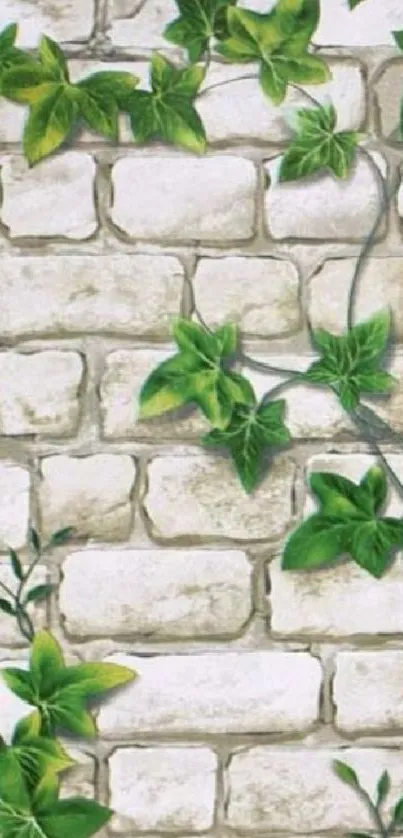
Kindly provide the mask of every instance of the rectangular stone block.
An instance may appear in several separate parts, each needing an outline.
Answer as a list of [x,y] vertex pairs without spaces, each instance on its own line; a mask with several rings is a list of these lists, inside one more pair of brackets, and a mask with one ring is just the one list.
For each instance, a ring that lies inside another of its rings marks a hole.
[[18,43],[23,47],[36,47],[40,37],[44,32],[53,39],[64,42],[80,42],[88,40],[92,32],[94,17],[94,6],[92,0],[66,0],[53,2],[37,2],[37,0],[2,0],[0,11],[0,31],[12,22],[19,23],[19,36]]
[[[321,685],[321,666],[316,659],[305,653],[259,652],[218,652],[199,655],[168,655],[157,657],[112,656],[109,660],[132,668],[140,674],[138,679],[102,705],[98,719],[99,731],[108,738],[124,738],[139,733],[263,733],[286,731],[301,731],[311,727],[317,719],[319,694]],[[297,691],[299,702],[294,702]]]
[[0,462],[0,550],[6,551],[10,548],[18,550],[26,544],[30,507],[30,476],[28,470],[12,463]]
[[216,786],[217,758],[213,752],[206,748],[196,747],[138,747],[116,750],[109,759],[110,777],[111,805],[116,814],[111,823],[113,832],[125,832],[131,828],[148,832],[152,830],[176,833],[186,830],[192,833],[207,830],[213,826]]
[[77,637],[132,635],[153,639],[177,637],[231,636],[241,631],[251,614],[251,566],[241,551],[189,550],[86,550],[69,554],[63,566],[63,579],[60,589],[60,609],[64,617],[68,633]]
[[347,763],[356,771],[364,788],[374,797],[377,782],[384,770],[389,770],[391,778],[391,790],[387,805],[382,811],[391,815],[392,804],[396,803],[402,794],[403,776],[403,766],[399,751],[383,748],[326,748],[318,749],[291,747],[285,748],[262,746],[234,754],[228,767],[226,785],[226,796],[228,808],[227,821],[230,828],[244,832],[282,832],[289,834],[305,835],[333,830],[339,832],[374,829],[367,807],[354,789],[340,781],[331,768],[334,758]]
[[108,36],[114,46],[123,48],[133,54],[148,54],[154,49],[169,49],[171,45],[163,36],[163,29],[178,16],[178,8],[174,0],[134,0],[109,0],[108,7]]
[[396,95],[396,89],[402,89],[403,75],[403,61],[398,60],[386,66],[384,70],[380,75],[374,87],[381,127],[381,132],[386,141],[393,142],[397,142],[401,141],[400,134],[400,97]]
[[214,538],[234,539],[241,541],[256,541],[280,538],[289,524],[292,515],[291,497],[295,468],[293,463],[288,457],[280,455],[274,460],[267,476],[253,494],[248,496],[244,491],[231,464],[217,453],[213,455],[203,454],[188,456],[160,456],[151,461],[148,468],[148,489],[144,501],[144,507],[155,536],[166,541],[184,537],[200,540]]
[[403,706],[402,701],[403,679],[403,651],[389,649],[384,651],[339,652],[336,662],[336,674],[334,680],[334,700],[337,708],[336,725],[340,730],[346,732],[392,731],[403,730]]
[[217,242],[229,240],[240,241],[248,240],[253,236],[255,221],[255,196],[257,185],[257,173],[253,163],[243,157],[221,156],[197,159],[189,157],[175,158],[151,156],[122,158],[113,166],[112,177],[114,198],[111,213],[112,222],[127,235],[134,239],[153,240],[166,239],[174,241],[195,240]]

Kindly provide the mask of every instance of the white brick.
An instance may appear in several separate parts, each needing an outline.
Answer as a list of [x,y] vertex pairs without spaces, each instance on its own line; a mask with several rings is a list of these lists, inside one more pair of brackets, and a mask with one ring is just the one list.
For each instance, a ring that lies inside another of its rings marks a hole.
[[108,32],[110,38],[114,46],[127,48],[134,52],[138,51],[145,52],[152,49],[166,49],[172,46],[163,36],[164,27],[178,17],[178,8],[174,0],[147,0],[143,3],[138,0],[109,0],[109,18],[110,26]]
[[294,465],[288,458],[280,455],[273,462],[266,477],[252,495],[246,495],[232,466],[228,461],[218,455],[201,454],[187,457],[177,456],[156,457],[150,464],[148,470],[148,491],[144,501],[146,511],[158,538],[169,539],[189,537],[198,539],[220,537],[246,541],[278,538],[283,534],[291,519],[291,492],[294,475]]
[[374,87],[380,118],[382,135],[388,140],[393,141],[400,141],[400,134],[399,130],[400,122],[400,97],[396,96],[396,90],[402,88],[403,76],[403,61],[397,61],[387,66]]
[[134,634],[151,638],[232,635],[240,631],[251,614],[251,568],[244,553],[235,551],[157,550],[140,550],[110,551],[88,550],[70,554],[63,565],[63,580],[60,591],[60,609],[64,616],[69,634],[79,636],[109,636]]
[[[316,240],[325,239],[338,240],[349,239],[360,240],[369,233],[377,216],[381,201],[380,187],[372,166],[367,159],[358,154],[349,178],[342,180],[330,175],[319,173],[309,178],[304,178],[295,182],[279,183],[277,179],[281,158],[275,158],[265,167],[271,181],[266,193],[266,221],[270,234],[274,239],[299,238]],[[376,155],[377,162],[384,159]]]
[[94,199],[95,162],[90,155],[74,151],[68,151],[44,160],[31,168],[23,157],[7,157],[2,166],[1,176],[4,195],[1,213],[1,221],[8,227],[11,238],[35,236],[48,238],[56,236],[62,236],[68,239],[83,240],[88,238],[97,230],[97,222]]
[[77,536],[111,540],[122,540],[128,538],[131,529],[132,517],[131,493],[135,476],[135,465],[131,457],[124,455],[100,454],[92,456],[82,457],[55,456],[47,458],[41,462],[42,480],[39,491],[39,500],[41,508],[41,519],[44,532],[48,537],[54,532],[65,527],[74,526]]
[[157,366],[175,353],[175,348],[169,351],[155,350],[118,350],[108,355],[105,362],[105,369],[100,389],[101,405],[105,438],[130,439],[148,439],[173,438],[181,440],[187,437],[199,437],[210,428],[208,423],[196,406],[192,410],[188,407],[168,413],[160,417],[138,421],[139,401],[140,392],[147,378]]
[[[355,322],[362,322],[381,310],[391,306],[393,313],[393,334],[397,341],[403,342],[403,308],[401,304],[401,280],[403,269],[403,257],[390,257],[388,258],[371,258],[363,265],[355,301]],[[313,328],[324,328],[335,333],[342,333],[346,327],[346,316],[349,292],[357,260],[353,259],[331,259],[324,262],[311,279],[308,286],[309,290],[308,309]]]
[[[325,454],[312,457],[309,461],[307,468],[307,472],[337,473],[358,484],[369,468],[378,462],[375,456],[360,454],[341,455],[335,454]],[[382,514],[394,517],[403,517],[403,500],[389,478],[388,480],[388,497]],[[387,453],[387,460],[399,478],[403,480],[403,455]],[[307,486],[307,492],[304,510],[305,515],[313,514],[317,508],[315,496],[311,495]]]
[[[5,647],[22,646],[27,642],[22,635],[15,617],[7,615],[3,612],[0,612],[0,644]],[[36,630],[45,626],[46,620],[46,605],[43,600],[41,603],[29,603],[27,610],[33,622]],[[0,582],[6,585],[16,594],[18,583],[11,569],[9,561],[0,561]],[[31,588],[48,581],[46,568],[42,566],[37,566],[31,575],[29,585],[26,592]],[[0,597],[10,601],[10,597],[1,588],[0,593]]]
[[14,436],[29,434],[41,434],[55,436],[72,434],[77,426],[79,414],[78,392],[83,373],[83,363],[78,353],[49,351],[28,355],[9,353],[0,354],[0,434]]
[[217,763],[217,757],[207,748],[142,747],[115,751],[109,761],[110,771],[111,805],[116,813],[111,825],[113,831],[126,832],[126,826],[143,831],[157,830],[172,833],[188,830],[192,832],[206,830],[213,826]]
[[53,2],[46,0],[2,0],[0,12],[0,30],[12,22],[17,22],[19,26],[19,34],[18,43],[25,47],[36,47],[40,37],[43,32],[57,41],[83,41],[88,39],[92,32],[94,9],[92,0],[57,0]]
[[281,570],[281,560],[277,559],[268,566],[271,584],[271,631],[280,636],[314,636],[343,637],[357,635],[401,634],[403,630],[403,615],[401,605],[403,594],[403,560],[399,557],[381,580],[374,581],[371,576],[352,561],[313,573],[285,571]]
[[[201,90],[196,106],[204,124],[209,142],[238,141],[283,142],[291,137],[292,131],[287,121],[290,111],[296,108],[307,107],[307,98],[290,87],[282,106],[273,105],[268,98],[264,96],[258,82],[258,65],[254,64],[228,66],[216,63],[211,66]],[[326,84],[303,87],[321,102],[326,103],[331,99],[337,111],[338,130],[359,130],[365,118],[365,87],[359,63],[348,60],[341,62],[330,61],[329,65],[333,78]],[[256,71],[256,79],[242,79],[243,76],[252,74]],[[229,82],[218,87],[207,92],[207,87]]]
[[2,302],[0,309],[0,334],[6,338],[36,334],[53,335],[57,333],[112,333],[133,337],[168,337],[171,318],[179,314],[184,276],[183,267],[177,258],[153,255],[130,255],[120,254],[95,256],[77,255],[11,257],[6,255],[0,256],[0,267],[3,275]]
[[403,704],[402,700],[403,682],[403,651],[392,650],[382,651],[378,650],[374,652],[340,652],[337,658],[337,667],[334,682],[334,699],[337,709],[336,724],[339,729],[347,732],[358,731],[387,731],[398,728],[403,729]]
[[0,549],[4,550],[10,547],[16,549],[23,547],[26,542],[30,502],[29,498],[30,486],[30,479],[28,471],[18,466],[6,463],[0,463]]
[[382,4],[375,0],[366,0],[351,13],[347,0],[326,0],[321,6],[321,14],[319,26],[312,39],[315,44],[322,46],[370,46],[385,45],[396,46],[392,32],[403,28],[403,8],[400,0],[382,0]]
[[140,674],[133,687],[129,686],[103,703],[98,719],[99,732],[109,738],[125,737],[138,732],[225,733],[262,733],[305,730],[316,721],[321,680],[321,667],[316,659],[305,653],[260,652],[232,653],[221,652],[198,655],[170,655],[159,657],[135,657],[114,654],[109,660],[132,668]]
[[257,179],[256,171],[252,162],[243,158],[224,156],[196,159],[188,157],[175,158],[153,157],[123,158],[116,163],[112,172],[114,199],[111,216],[115,225],[133,238],[152,239],[168,238],[174,241],[193,239],[205,241],[246,240],[253,236],[255,216],[255,194]]
[[400,752],[380,748],[311,750],[307,748],[283,749],[262,746],[235,754],[230,762],[227,779],[228,823],[234,829],[249,831],[294,833],[304,835],[330,830],[345,831],[374,829],[367,807],[353,788],[341,782],[332,769],[332,760],[338,759],[352,766],[358,774],[363,785],[374,798],[378,779],[386,768],[391,774],[391,791],[385,811],[389,811],[400,796],[403,782],[403,768]]
[[60,797],[64,799],[77,796],[94,799],[95,762],[93,757],[80,748],[71,746],[71,741],[61,738],[61,743],[71,758],[75,760],[77,764],[71,767],[66,773],[62,775],[62,781]]
[[284,260],[259,258],[229,257],[216,259],[201,259],[198,263],[193,285],[198,309],[211,328],[218,327],[225,321],[237,323],[241,330],[254,336],[273,337],[284,335],[298,329],[300,325],[299,285],[298,272],[293,263]]

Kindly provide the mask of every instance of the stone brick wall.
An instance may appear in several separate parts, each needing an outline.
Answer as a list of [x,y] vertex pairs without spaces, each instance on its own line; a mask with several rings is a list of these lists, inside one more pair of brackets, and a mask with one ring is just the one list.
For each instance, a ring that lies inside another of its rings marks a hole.
[[[362,238],[369,232],[380,203],[380,186],[367,159],[361,159],[347,183],[329,177],[272,187],[269,180],[288,135],[286,110],[302,101],[294,91],[281,108],[273,108],[253,81],[239,80],[246,68],[213,63],[205,85],[231,78],[232,83],[202,96],[198,104],[211,144],[203,159],[161,145],[135,149],[125,124],[119,149],[87,133],[80,136],[72,148],[29,170],[19,145],[25,110],[1,101],[0,316],[0,579],[8,581],[6,545],[23,550],[29,519],[45,537],[59,527],[75,525],[79,538],[73,546],[56,549],[35,577],[61,583],[47,613],[37,612],[38,623],[46,621],[73,659],[113,659],[138,669],[139,679],[103,704],[98,716],[100,741],[76,746],[79,763],[65,789],[110,800],[117,813],[106,835],[176,834],[300,834],[368,830],[370,825],[364,804],[331,773],[331,759],[338,755],[355,767],[370,791],[384,768],[392,772],[392,797],[403,792],[403,566],[401,561],[378,583],[352,563],[319,573],[297,575],[279,570],[284,537],[313,505],[304,488],[307,470],[336,471],[358,481],[373,459],[330,395],[302,386],[288,393],[288,425],[297,442],[277,459],[260,488],[247,498],[225,458],[205,453],[197,442],[206,424],[197,416],[140,423],[135,420],[136,395],[149,371],[173,350],[168,331],[171,315],[192,313],[194,303],[211,326],[229,319],[240,324],[248,353],[284,368],[310,365],[306,310],[315,324],[337,331],[345,326],[349,284]],[[368,0],[354,12],[354,26],[345,0],[322,0],[322,21],[314,39],[332,68],[333,81],[314,90],[319,100],[332,96],[342,129],[365,129],[371,138],[368,147],[381,171],[396,182],[402,157],[395,134],[403,85],[403,64],[390,33],[403,27],[403,0]],[[152,48],[180,56],[162,37],[163,26],[177,14],[171,0],[1,0],[0,26],[18,20],[21,46],[34,47],[41,31],[58,39],[69,54],[73,78],[103,66],[129,68],[145,80]],[[396,339],[403,344],[403,189],[374,245],[357,297],[357,316],[363,318],[387,304],[393,307]],[[0,616],[0,666],[26,660],[26,651],[7,616]],[[403,352],[398,344],[391,368],[402,384],[382,413],[396,429],[403,429]],[[27,707],[0,686],[1,730],[5,735]],[[248,373],[258,392],[277,382],[275,375]],[[393,466],[403,479],[403,453],[388,446]],[[265,12],[270,0],[242,0],[241,5]],[[390,491],[391,514],[403,515],[403,503]]]

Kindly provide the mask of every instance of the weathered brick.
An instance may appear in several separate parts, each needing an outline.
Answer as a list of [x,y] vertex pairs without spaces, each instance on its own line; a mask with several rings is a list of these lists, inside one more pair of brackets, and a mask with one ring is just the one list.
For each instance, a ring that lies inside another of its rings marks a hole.
[[271,631],[280,636],[317,636],[340,637],[363,635],[399,634],[403,632],[403,615],[400,605],[403,595],[403,560],[399,556],[385,576],[374,584],[374,579],[352,561],[327,568],[315,573],[282,571],[279,557],[269,564],[271,616]]
[[[290,109],[308,106],[306,97],[294,89],[290,88],[282,106],[274,105],[264,96],[258,82],[258,64],[228,66],[213,62],[207,75],[196,104],[197,110],[202,119],[210,142],[254,141],[279,143],[291,138],[292,131],[286,119]],[[365,118],[365,86],[359,62],[347,60],[343,61],[330,61],[329,65],[333,78],[329,83],[318,86],[305,86],[303,87],[320,101],[327,102],[330,98],[337,110],[338,130],[359,130]],[[256,72],[256,78],[241,79],[244,75],[249,75]],[[221,85],[208,92],[209,86]]]
[[336,724],[339,729],[347,732],[379,730],[403,729],[403,709],[402,700],[403,678],[403,652],[396,650],[378,651],[371,652],[340,652],[337,657],[334,684],[334,699],[337,709]]
[[222,156],[201,159],[158,157],[121,158],[115,165],[112,172],[114,200],[111,212],[112,221],[130,237],[148,240],[166,238],[176,241],[188,240],[217,241],[250,239],[253,235],[255,218],[255,194],[257,182],[257,173],[251,161],[241,158]]
[[56,333],[111,333],[133,337],[168,337],[171,317],[179,314],[184,277],[183,267],[177,258],[157,255],[130,255],[120,254],[96,256],[82,254],[69,256],[13,257],[5,255],[0,258],[0,265],[4,279],[0,312],[0,335],[4,337],[16,337],[34,334],[52,335]]
[[332,769],[332,760],[337,759],[346,762],[356,770],[363,785],[373,797],[378,778],[386,768],[391,775],[391,790],[386,809],[391,814],[392,804],[400,797],[403,780],[403,767],[399,752],[380,748],[312,750],[308,748],[282,749],[263,746],[234,754],[230,762],[227,774],[228,825],[237,830],[293,833],[305,835],[330,830],[344,831],[374,829],[366,805],[357,794],[355,789],[341,782]]
[[399,141],[400,109],[400,97],[396,95],[396,91],[403,89],[403,61],[399,60],[387,65],[374,87],[378,108],[382,135],[386,140],[393,141]]
[[43,237],[48,238],[59,236],[75,240],[83,240],[89,238],[97,230],[97,222],[94,199],[95,162],[90,155],[74,151],[67,151],[43,161],[31,168],[23,157],[8,157],[2,165],[1,178],[4,196],[0,219],[9,230],[10,238],[29,237]]
[[213,825],[216,784],[217,758],[210,749],[198,747],[159,747],[139,747],[116,750],[109,760],[110,773],[111,805],[116,813],[111,823],[112,831],[127,832],[126,827],[145,831],[156,830],[174,833],[186,830],[193,832],[209,829]]
[[[355,299],[355,322],[362,322],[381,310],[390,307],[393,313],[393,333],[396,341],[403,342],[403,310],[401,304],[401,280],[403,269],[403,258],[391,256],[387,258],[371,258],[363,265]],[[308,283],[308,310],[310,319],[314,328],[324,328],[334,333],[341,334],[346,328],[346,315],[350,288],[357,260],[353,259],[331,259],[325,261],[314,274]]]
[[291,493],[295,467],[287,456],[278,456],[272,465],[269,474],[252,495],[247,496],[242,488],[231,463],[217,455],[198,454],[193,456],[160,456],[151,461],[148,470],[148,489],[144,503],[146,512],[158,537],[167,540],[186,536],[198,539],[218,537],[243,541],[274,539],[282,535],[291,518]]
[[42,480],[39,490],[39,498],[43,531],[48,536],[60,529],[70,526],[74,527],[78,536],[111,540],[123,540],[129,537],[132,521],[131,493],[135,477],[135,465],[133,459],[125,455],[99,454],[92,456],[82,457],[54,456],[44,459],[41,464]]
[[209,429],[209,424],[199,410],[187,408],[167,413],[161,417],[138,421],[139,399],[140,391],[147,378],[158,365],[176,352],[173,347],[171,351],[153,350],[118,350],[108,355],[105,362],[105,369],[100,389],[101,405],[103,420],[103,430],[105,438],[128,439],[153,439],[168,438],[183,439],[187,437],[198,437]]
[[71,746],[71,742],[62,738],[61,743],[71,758],[75,760],[77,764],[71,767],[62,778],[62,783],[60,791],[60,797],[64,799],[78,796],[88,798],[94,798],[95,768],[95,762],[93,757],[82,748]]
[[84,41],[90,37],[93,27],[94,7],[93,0],[67,0],[52,2],[44,0],[8,0],[3,0],[0,11],[0,31],[12,21],[18,23],[19,29],[19,44],[24,47],[35,47],[43,31],[54,40],[65,42]]
[[28,434],[41,434],[53,436],[71,435],[77,427],[79,412],[78,392],[83,373],[83,362],[77,353],[69,352],[47,351],[28,355],[13,353],[0,353],[0,434],[14,436]]
[[[138,732],[227,733],[249,733],[304,730],[316,722],[321,681],[321,667],[316,659],[305,653],[260,652],[232,653],[221,652],[198,655],[169,655],[158,657],[136,657],[115,654],[109,660],[131,667],[140,674],[138,679],[102,705],[98,719],[99,732],[109,738],[126,737]],[[297,692],[298,702],[294,701]]]
[[314,43],[320,46],[368,46],[387,45],[396,46],[392,32],[403,28],[403,10],[400,0],[385,0],[380,4],[375,0],[367,0],[351,12],[345,0],[327,0],[321,6],[320,23],[312,39]]
[[[378,213],[381,201],[381,194],[379,181],[373,170],[373,166],[366,157],[358,155],[349,178],[344,181],[322,173],[294,182],[278,183],[278,174],[281,158],[275,158],[264,166],[270,179],[270,184],[266,192],[265,205],[266,221],[270,235],[277,240],[290,238],[344,240],[362,240],[372,228]],[[377,165],[385,172],[384,159],[376,154]]]
[[[6,647],[23,646],[27,642],[22,636],[15,618],[0,612],[0,645]],[[36,627],[38,629],[44,626],[46,621],[46,605],[43,601],[39,603],[30,603],[28,606],[28,612]],[[9,587],[13,592],[17,591],[18,583],[11,569],[9,561],[0,561],[0,581]],[[30,578],[30,588],[47,582],[47,572],[45,567],[41,566],[37,566],[34,570]],[[10,601],[10,597],[2,590],[0,596]]]
[[109,0],[109,24],[108,34],[114,46],[123,47],[128,51],[145,53],[153,49],[169,48],[170,44],[163,36],[163,31],[166,25],[178,17],[178,8],[174,0],[147,0],[143,2],[139,0]]
[[251,568],[244,554],[236,551],[156,550],[138,550],[112,551],[88,550],[74,553],[68,556],[63,566],[63,580],[60,591],[60,610],[65,616],[68,633],[82,637],[95,635],[104,636],[137,634],[152,638],[221,635],[233,635],[240,631],[251,614]]
[[193,285],[198,309],[210,327],[218,327],[225,321],[230,321],[238,324],[243,333],[259,337],[273,337],[285,335],[299,328],[301,320],[298,273],[293,263],[283,260],[274,259],[234,257],[215,259],[201,259],[198,263]]
[[25,545],[29,518],[29,503],[30,481],[29,472],[25,469],[16,465],[2,462],[0,466],[0,550],[10,548],[19,549]]

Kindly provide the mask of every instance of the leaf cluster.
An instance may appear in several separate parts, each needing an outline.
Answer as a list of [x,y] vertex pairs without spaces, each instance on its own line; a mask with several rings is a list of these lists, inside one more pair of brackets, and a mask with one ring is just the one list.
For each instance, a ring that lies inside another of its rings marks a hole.
[[[391,779],[388,771],[384,771],[377,782],[376,790],[376,794],[373,800],[361,783],[355,770],[347,764],[339,760],[333,760],[333,769],[335,773],[342,782],[354,789],[359,796],[365,803],[371,817],[376,830],[380,834],[380,838],[389,838],[395,831],[400,829],[403,825],[403,797],[400,798],[394,806],[392,812],[392,816],[389,823],[385,823],[382,813],[382,807],[386,800],[390,792],[391,786]],[[364,833],[348,833],[347,838],[371,838],[371,836]]]

